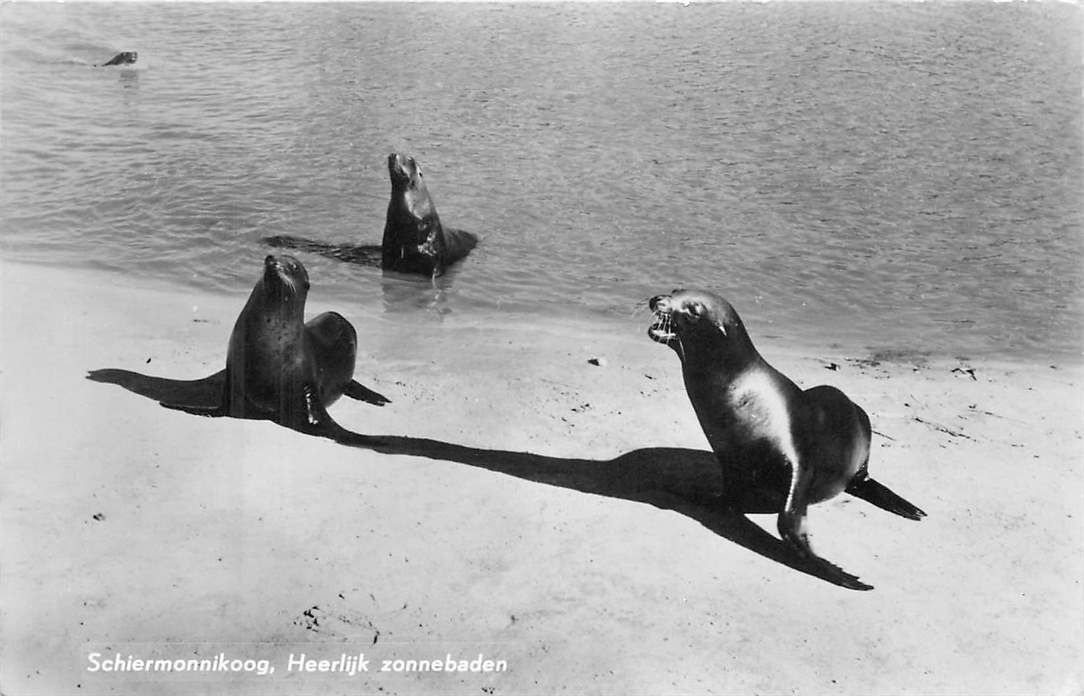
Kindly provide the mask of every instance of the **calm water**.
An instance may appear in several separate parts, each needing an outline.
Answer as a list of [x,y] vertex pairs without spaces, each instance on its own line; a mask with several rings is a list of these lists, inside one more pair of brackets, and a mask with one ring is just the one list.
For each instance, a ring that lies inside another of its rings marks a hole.
[[[0,4],[2,56],[2,255],[9,259],[110,269],[237,293],[239,306],[259,272],[263,235],[293,234],[337,242],[379,243],[389,189],[385,155],[399,149],[419,158],[444,223],[480,232],[485,242],[441,286],[382,277],[379,271],[302,255],[321,301],[430,316],[436,321],[491,321],[500,316],[582,315],[644,331],[643,299],[678,286],[715,288],[733,301],[756,335],[871,350],[896,349],[946,355],[1080,357],[1082,342],[1082,16],[1079,6],[1029,3],[613,5],[124,4]],[[122,49],[140,51],[135,68],[91,68]]]

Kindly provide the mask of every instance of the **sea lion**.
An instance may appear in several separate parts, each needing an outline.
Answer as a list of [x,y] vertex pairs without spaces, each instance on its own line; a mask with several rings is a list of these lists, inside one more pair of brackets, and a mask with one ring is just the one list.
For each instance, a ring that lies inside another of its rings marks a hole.
[[391,192],[382,244],[382,267],[387,270],[436,276],[441,275],[448,266],[465,257],[478,244],[478,237],[472,233],[443,226],[427,188],[420,167],[413,157],[393,153],[388,156],[388,167],[391,184]]
[[478,244],[478,236],[472,233],[443,226],[424,181],[420,168],[414,158],[392,152],[387,159],[392,189],[386,217],[382,245],[336,245],[316,240],[285,235],[266,237],[262,241],[274,247],[285,248],[320,254],[337,260],[369,266],[378,266],[385,270],[409,274],[418,274],[434,277],[444,274],[448,267],[465,257]]
[[293,429],[330,438],[346,444],[373,445],[378,440],[345,430],[332,419],[325,409],[343,395],[378,405],[389,403],[388,399],[353,380],[357,340],[356,332],[350,322],[335,312],[326,312],[303,324],[305,303],[310,284],[305,267],[293,257],[268,255],[265,260],[263,273],[236,321],[229,340],[224,383],[219,403],[211,407],[162,402],[165,407],[208,416],[228,416],[271,420]]
[[721,297],[701,291],[675,290],[672,294],[656,296],[648,302],[654,316],[647,333],[652,340],[670,346],[680,357],[686,390],[701,425],[723,471],[724,501],[731,506],[740,506],[744,498],[766,488],[774,497],[779,534],[799,556],[843,574],[842,584],[853,589],[873,589],[813,553],[806,525],[807,505],[825,501],[844,491],[904,517],[919,521],[925,513],[868,476],[871,428],[867,414],[841,391],[828,385],[803,390],[761,358],[735,309]]
[[124,51],[116,55],[108,61],[97,67],[133,64],[137,62],[138,56],[138,52],[134,51]]

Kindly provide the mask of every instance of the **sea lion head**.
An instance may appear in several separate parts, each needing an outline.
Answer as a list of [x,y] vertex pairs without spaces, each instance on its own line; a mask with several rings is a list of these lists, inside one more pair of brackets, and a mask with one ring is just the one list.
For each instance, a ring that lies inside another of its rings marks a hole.
[[653,322],[647,332],[650,339],[673,348],[684,361],[694,357],[715,355],[722,356],[730,354],[742,356],[755,351],[739,316],[732,306],[722,297],[704,291],[677,289],[670,294],[655,296],[649,300],[649,307],[654,313]]
[[429,195],[420,166],[414,158],[400,153],[391,153],[388,158],[388,166],[392,189],[391,206],[400,210],[419,220],[437,216]]
[[138,59],[138,52],[134,51],[124,51],[119,53],[102,65],[106,66],[127,65],[136,63]]
[[391,153],[388,158],[388,164],[389,174],[393,187],[397,189],[418,187],[422,180],[422,173],[419,165],[413,157],[399,153]]
[[310,285],[308,273],[300,261],[290,256],[283,256],[268,255],[264,262],[264,272],[262,280],[262,291],[268,299],[284,305],[289,304],[296,304],[303,307]]

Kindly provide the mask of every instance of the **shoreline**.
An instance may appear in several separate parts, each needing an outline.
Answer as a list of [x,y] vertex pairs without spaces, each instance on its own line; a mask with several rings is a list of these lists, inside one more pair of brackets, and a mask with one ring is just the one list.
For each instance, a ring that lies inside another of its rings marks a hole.
[[[488,316],[466,316],[465,312],[443,311],[439,306],[439,298],[432,301],[414,288],[397,287],[390,291],[386,290],[381,312],[373,311],[371,302],[360,302],[320,287],[317,280],[310,294],[306,314],[309,318],[323,311],[334,310],[347,316],[362,333],[364,321],[379,321],[381,329],[408,324],[412,331],[429,324],[443,328],[464,329],[483,326],[486,331],[506,329],[515,332],[545,330],[586,337],[612,332],[634,344],[641,339],[650,320],[650,311],[645,307],[628,311],[637,321],[609,313],[592,313],[582,307],[563,315],[548,311],[539,315],[528,308],[496,309]],[[875,347],[815,340],[809,336],[784,337],[772,333],[772,324],[758,324],[753,310],[742,313],[758,349],[770,363],[773,357],[789,363],[814,355],[825,364],[842,361],[860,365],[895,364],[921,367],[980,363],[999,369],[1034,366],[1084,370],[1084,349],[1079,353],[1046,353],[1026,359],[1021,355],[964,354],[952,349],[939,352],[919,350],[909,346]],[[0,272],[6,267],[32,275],[39,272],[54,278],[68,278],[75,282],[107,281],[111,286],[193,298],[207,298],[204,302],[225,312],[232,306],[236,317],[247,298],[252,286],[236,291],[209,289],[152,276],[134,276],[112,269],[6,259],[0,254]],[[222,339],[223,357],[232,323],[232,317]],[[494,319],[513,322],[510,327],[489,324]],[[378,285],[380,272],[376,269],[362,269],[375,275]],[[359,339],[359,351],[365,350],[363,335]]]
[[154,687],[164,693],[320,693],[394,692],[427,693],[549,693],[565,688],[610,693],[766,692],[835,693],[1075,692],[1084,684],[1077,660],[1084,648],[1080,595],[1084,572],[1081,488],[1084,484],[1084,368],[1079,363],[937,358],[879,362],[843,351],[786,352],[770,339],[759,346],[768,361],[801,385],[834,384],[865,408],[874,424],[871,474],[930,514],[916,524],[844,495],[810,509],[810,524],[817,552],[876,587],[868,593],[847,592],[782,559],[772,515],[749,515],[746,524],[710,516],[684,495],[710,489],[711,455],[683,389],[677,358],[645,336],[592,330],[590,322],[478,323],[415,313],[388,319],[380,306],[333,307],[314,291],[306,315],[336,308],[359,329],[358,381],[392,398],[385,408],[341,400],[330,411],[344,428],[405,441],[398,455],[355,449],[258,421],[201,418],[163,409],[146,396],[84,379],[88,369],[119,368],[172,379],[197,379],[222,369],[229,332],[245,298],[1,260],[0,438],[4,460],[4,654],[0,677],[7,693],[140,693],[136,682],[85,673],[80,652],[88,645],[187,644],[295,645],[321,657],[347,645],[406,660],[483,653],[508,660],[508,672],[483,675],[420,673],[392,677],[168,680]]

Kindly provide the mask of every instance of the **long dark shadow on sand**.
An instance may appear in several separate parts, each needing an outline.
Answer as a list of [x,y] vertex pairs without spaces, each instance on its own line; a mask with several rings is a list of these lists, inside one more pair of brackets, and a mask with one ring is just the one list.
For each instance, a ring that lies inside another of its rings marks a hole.
[[176,380],[167,378],[150,376],[122,369],[101,369],[88,372],[87,379],[98,382],[115,384],[135,393],[160,402],[180,403],[196,406],[216,406],[221,400],[226,374],[224,369],[210,376],[195,380]]
[[[645,448],[632,451],[610,460],[563,458],[520,452],[474,448],[435,440],[396,436],[374,436],[381,444],[368,448],[384,454],[414,456],[460,463],[526,480],[592,494],[648,504],[660,509],[675,511],[697,521],[712,532],[764,557],[796,570],[840,586],[855,578],[837,568],[799,558],[783,543],[747,518],[748,513],[777,513],[781,503],[773,494],[747,500],[740,512],[726,508],[717,501],[722,483],[718,462],[710,451],[679,448]],[[156,401],[179,401],[183,403],[214,405],[221,394],[224,371],[199,380],[184,381],[148,376],[118,368],[91,371],[86,378],[99,382],[114,384]]]

